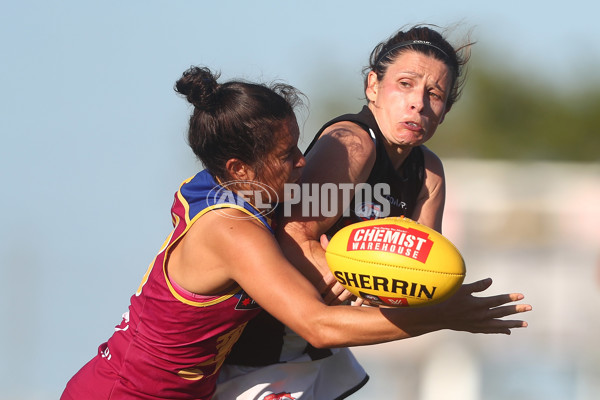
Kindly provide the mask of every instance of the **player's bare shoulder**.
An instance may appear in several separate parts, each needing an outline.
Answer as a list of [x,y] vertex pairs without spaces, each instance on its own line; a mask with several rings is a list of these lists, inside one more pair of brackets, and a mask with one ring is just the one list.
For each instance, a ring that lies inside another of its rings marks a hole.
[[423,150],[424,158],[424,163],[426,171],[430,172],[441,177],[443,180],[444,174],[444,168],[443,163],[439,156],[436,155],[432,150],[425,146],[421,146]]
[[325,129],[315,147],[328,148],[334,151],[333,147],[337,147],[337,150],[345,149],[344,153],[353,159],[366,160],[374,160],[375,154],[375,145],[373,140],[367,131],[355,123],[348,121],[342,121],[334,124]]
[[323,131],[319,140],[328,139],[343,144],[346,149],[348,149],[349,153],[358,156],[368,157],[375,153],[375,144],[368,132],[358,125],[353,122],[347,121],[342,121],[332,125]]

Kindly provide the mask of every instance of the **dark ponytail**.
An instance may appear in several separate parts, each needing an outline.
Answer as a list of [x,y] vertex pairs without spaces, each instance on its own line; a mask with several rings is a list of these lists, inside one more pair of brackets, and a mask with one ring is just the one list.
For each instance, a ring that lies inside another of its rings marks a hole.
[[197,108],[207,110],[211,108],[215,103],[215,94],[219,86],[217,80],[220,76],[219,72],[214,74],[207,68],[203,67],[192,67],[184,72],[182,77],[175,83],[175,90],[179,93],[185,96],[188,101]]

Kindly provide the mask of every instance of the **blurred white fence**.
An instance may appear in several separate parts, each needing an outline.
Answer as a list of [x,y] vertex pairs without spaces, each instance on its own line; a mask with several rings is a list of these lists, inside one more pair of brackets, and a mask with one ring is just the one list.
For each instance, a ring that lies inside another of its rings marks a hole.
[[448,187],[444,233],[462,252],[467,264],[467,282],[491,276],[495,281],[488,293],[522,292],[535,310],[524,315],[530,326],[526,329],[515,330],[512,335],[477,335],[445,331],[395,343],[357,348],[353,350],[370,374],[372,380],[353,399],[377,399],[430,400],[434,399],[489,400],[513,398],[524,400],[588,400],[600,398],[600,183],[600,164],[515,163],[451,160],[445,162]]

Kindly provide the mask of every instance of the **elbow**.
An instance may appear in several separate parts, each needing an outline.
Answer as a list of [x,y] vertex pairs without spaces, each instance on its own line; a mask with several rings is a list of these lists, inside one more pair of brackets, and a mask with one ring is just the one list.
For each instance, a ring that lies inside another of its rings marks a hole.
[[318,335],[313,335],[309,337],[305,337],[305,340],[313,347],[317,349],[326,349],[330,348],[341,347],[340,343],[334,342],[336,341],[329,340],[321,335],[316,334]]
[[318,334],[314,334],[304,338],[313,347],[317,349],[324,349],[338,347],[340,346],[339,343],[335,343],[334,341],[330,340],[322,335]]
[[324,349],[348,346],[348,341],[346,339],[346,335],[342,335],[339,328],[337,329],[329,324],[325,321],[313,321],[305,325],[302,333],[298,332],[312,347],[319,349]]

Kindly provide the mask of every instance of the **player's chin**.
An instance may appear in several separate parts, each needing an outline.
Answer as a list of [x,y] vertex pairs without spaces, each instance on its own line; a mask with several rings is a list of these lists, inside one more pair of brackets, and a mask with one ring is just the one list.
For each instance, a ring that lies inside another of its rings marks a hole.
[[418,146],[424,144],[431,136],[426,136],[422,134],[411,133],[411,134],[399,136],[396,141],[395,145],[396,143],[400,147],[406,147],[410,148]]

